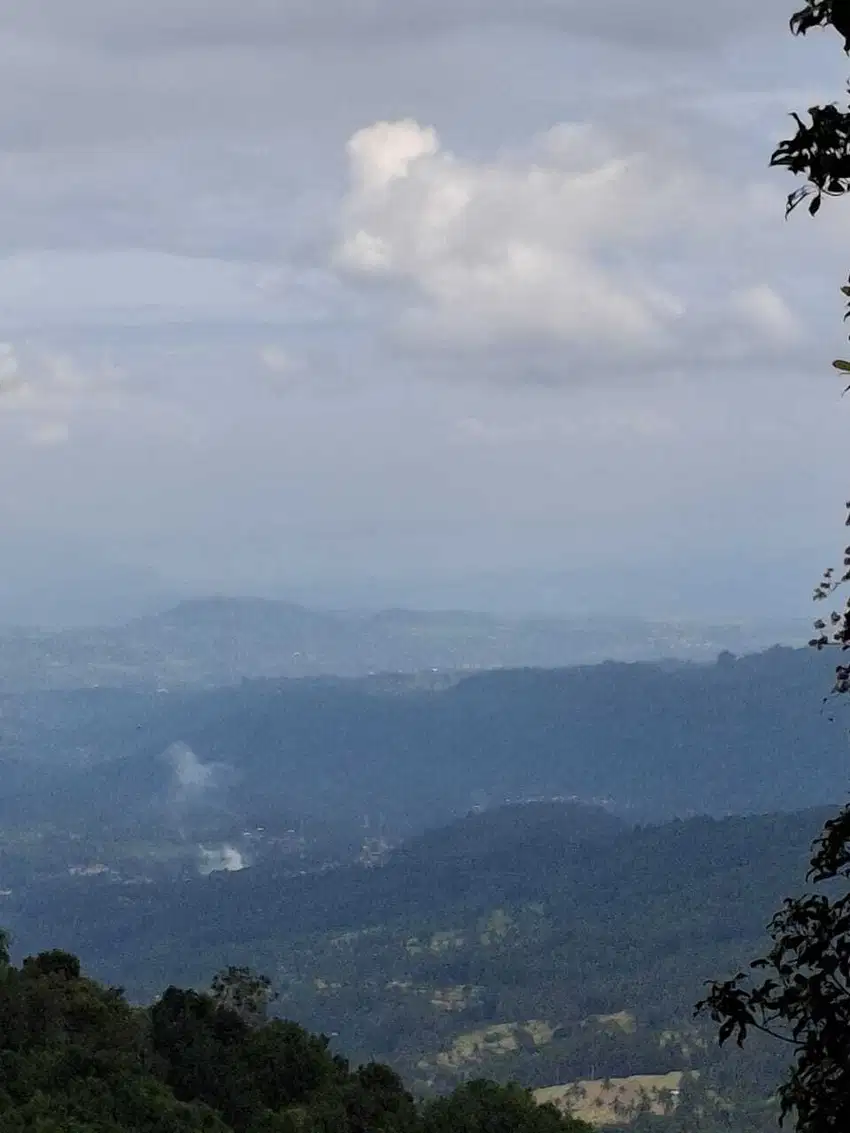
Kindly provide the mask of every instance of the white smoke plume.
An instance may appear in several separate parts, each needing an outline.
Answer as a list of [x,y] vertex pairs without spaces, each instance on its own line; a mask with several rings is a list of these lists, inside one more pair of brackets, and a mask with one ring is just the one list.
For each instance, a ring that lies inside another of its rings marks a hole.
[[182,831],[182,822],[194,809],[211,805],[220,805],[225,788],[232,780],[232,771],[226,764],[213,762],[203,763],[189,745],[183,742],[174,742],[163,752],[161,758],[170,764],[172,773],[166,796],[166,808],[172,820]]
[[203,764],[192,749],[182,741],[170,745],[163,756],[171,762],[174,774],[174,794],[177,799],[189,801],[204,795],[216,786],[216,764]]
[[220,848],[209,850],[202,846],[199,847],[199,871],[202,876],[207,876],[215,872],[237,872],[243,870],[249,864],[242,853],[236,848],[228,844],[224,844]]

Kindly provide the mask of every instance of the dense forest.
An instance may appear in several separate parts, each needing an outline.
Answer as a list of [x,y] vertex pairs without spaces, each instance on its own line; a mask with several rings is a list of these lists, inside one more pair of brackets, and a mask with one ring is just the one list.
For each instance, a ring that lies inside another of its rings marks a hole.
[[4,944],[0,949],[0,1124],[5,1133],[394,1133],[509,1133],[582,1133],[590,1127],[550,1106],[538,1106],[528,1092],[483,1081],[466,1084],[447,1097],[419,1105],[390,1068],[373,1063],[353,1068],[343,1057],[330,1051],[328,1041],[284,1020],[266,1018],[263,982],[235,969],[222,974],[207,993],[168,987],[148,1009],[128,1006],[120,991],[83,977],[76,957],[56,949],[26,958],[20,967],[11,966]]
[[[83,976],[78,958],[62,950],[44,951],[14,966],[0,936],[0,1124],[5,1133],[423,1133],[590,1133],[591,1126],[574,1114],[591,1084],[575,1083],[556,1103],[515,1083],[504,1085],[474,1076],[439,1096],[426,1099],[413,1095],[391,1068],[375,1061],[354,1065],[332,1048],[330,1040],[269,1012],[274,995],[268,980],[233,965],[217,974],[206,991],[169,986],[148,1006],[130,1006],[121,991]],[[642,1087],[630,1104],[617,1102],[625,1087],[606,1078],[597,1083],[599,1096],[614,1094],[603,1123],[610,1129],[649,1133],[768,1133],[775,1128],[775,1104],[715,1059],[702,1071],[674,1076],[676,1090]]]
[[[403,836],[463,815],[477,802],[495,806],[512,799],[559,796],[609,800],[617,811],[640,822],[703,812],[718,815],[831,804],[844,783],[845,753],[843,730],[831,724],[821,702],[831,679],[829,660],[810,651],[778,648],[737,659],[728,654],[709,665],[610,664],[559,670],[506,670],[456,677],[257,681],[214,691],[161,694],[104,689],[4,700],[0,750],[0,819],[6,832],[41,826],[159,839],[216,825],[229,835],[273,815],[339,826],[361,824],[364,815],[383,816],[389,829]],[[184,744],[207,771],[191,792],[183,790],[168,752]]]
[[377,1059],[399,1073],[418,1096],[445,1095],[475,1076],[535,1089],[571,1082],[699,1074],[688,1087],[764,1107],[781,1072],[783,1052],[753,1047],[741,1064],[716,1050],[710,1034],[693,1020],[693,1007],[707,979],[734,970],[757,951],[771,913],[803,875],[811,841],[831,811],[719,819],[699,818],[634,828],[600,808],[548,802],[479,813],[407,842],[376,868],[354,866],[291,878],[272,866],[163,885],[129,885],[96,878],[42,888],[8,921],[17,955],[51,941],[80,956],[95,976],[128,989],[131,1002],[145,1003],[169,982],[202,989],[222,966],[234,963],[268,972],[279,995],[274,1010],[328,1036],[359,1063]]

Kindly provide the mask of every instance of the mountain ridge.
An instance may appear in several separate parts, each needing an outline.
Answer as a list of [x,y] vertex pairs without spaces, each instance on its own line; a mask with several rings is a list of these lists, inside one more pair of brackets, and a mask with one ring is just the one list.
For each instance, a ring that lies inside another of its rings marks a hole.
[[781,640],[804,639],[804,622],[723,624],[597,616],[512,616],[463,611],[425,611],[394,609],[373,612],[317,609],[279,599],[214,597],[183,600],[162,613],[139,616],[120,626],[51,630],[20,627],[0,631],[0,690],[15,692],[101,686],[164,688],[213,687],[253,678],[285,676],[362,676],[380,672],[432,670],[476,670],[503,667],[548,667],[600,662],[605,659],[656,660],[671,657],[710,660],[723,649],[746,653]]
[[[173,794],[181,800],[181,825],[197,814],[221,814],[223,841],[269,810],[318,822],[354,825],[383,815],[391,834],[402,836],[464,814],[473,807],[534,798],[596,800],[636,822],[704,812],[716,815],[790,809],[829,802],[842,795],[847,787],[846,735],[822,708],[833,660],[825,654],[777,647],[760,654],[708,664],[608,663],[559,669],[502,669],[460,676],[264,679],[221,688],[163,694],[103,689],[5,699],[2,704],[5,734],[0,760],[10,774],[0,782],[0,818],[8,827],[47,822],[64,828],[161,830],[171,821],[167,804]],[[182,750],[199,782],[180,785],[172,755]]]

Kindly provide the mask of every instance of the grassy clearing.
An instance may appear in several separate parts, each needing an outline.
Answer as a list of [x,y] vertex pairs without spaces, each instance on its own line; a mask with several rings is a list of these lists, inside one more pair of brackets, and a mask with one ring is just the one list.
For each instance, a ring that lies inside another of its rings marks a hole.
[[612,1014],[591,1016],[588,1021],[594,1023],[601,1028],[611,1030],[620,1030],[625,1033],[632,1034],[636,1031],[637,1023],[635,1016],[626,1010]]
[[549,1024],[540,1020],[529,1020],[521,1023],[507,1023],[491,1025],[483,1029],[457,1036],[449,1049],[438,1054],[436,1061],[439,1066],[449,1069],[461,1069],[470,1065],[481,1063],[489,1058],[507,1055],[519,1049],[523,1039],[530,1040],[537,1048],[552,1041],[554,1030]]
[[433,1006],[444,1012],[456,1012],[464,1010],[472,1004],[479,1001],[483,989],[474,985],[456,985],[447,987],[437,988],[432,990],[430,1002]]
[[673,1072],[663,1075],[639,1075],[623,1078],[586,1080],[559,1086],[547,1087],[533,1091],[538,1103],[550,1103],[594,1125],[603,1126],[621,1123],[645,1109],[654,1114],[661,1115],[674,1109],[683,1076],[683,1072]]

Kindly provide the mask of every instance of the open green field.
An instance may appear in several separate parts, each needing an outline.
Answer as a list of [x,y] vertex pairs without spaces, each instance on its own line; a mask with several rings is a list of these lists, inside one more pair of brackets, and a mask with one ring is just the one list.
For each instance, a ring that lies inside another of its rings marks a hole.
[[683,1073],[678,1071],[659,1075],[635,1075],[630,1077],[586,1080],[565,1085],[546,1087],[534,1091],[535,1099],[542,1104],[549,1103],[597,1126],[620,1125],[643,1110],[658,1115],[670,1114],[675,1108]]

